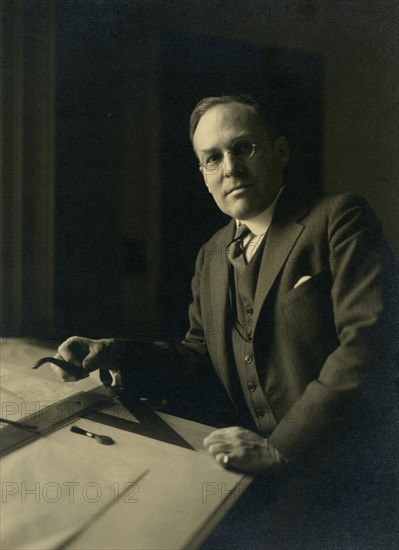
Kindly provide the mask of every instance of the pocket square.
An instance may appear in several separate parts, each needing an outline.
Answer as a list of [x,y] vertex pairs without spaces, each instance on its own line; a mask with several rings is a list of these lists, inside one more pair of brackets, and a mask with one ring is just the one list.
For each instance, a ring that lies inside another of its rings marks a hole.
[[293,288],[295,288],[294,289],[298,287],[313,277],[309,276],[311,275],[304,275],[306,276],[302,276],[296,283]]

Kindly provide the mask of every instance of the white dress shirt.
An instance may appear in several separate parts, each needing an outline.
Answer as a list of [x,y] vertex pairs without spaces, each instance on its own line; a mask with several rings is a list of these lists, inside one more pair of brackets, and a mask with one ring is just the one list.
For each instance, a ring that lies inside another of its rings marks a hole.
[[244,221],[236,220],[237,227],[244,224],[248,227],[251,233],[246,236],[243,242],[244,251],[247,262],[251,260],[265,236],[270,226],[276,205],[284,186],[279,191],[271,205],[259,214],[252,218]]

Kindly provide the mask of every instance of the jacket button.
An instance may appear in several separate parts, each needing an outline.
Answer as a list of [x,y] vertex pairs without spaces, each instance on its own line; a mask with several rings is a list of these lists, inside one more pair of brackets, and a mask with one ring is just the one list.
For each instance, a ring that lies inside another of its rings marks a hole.
[[264,417],[264,412],[260,409],[256,409],[255,412],[256,418],[260,419]]
[[254,315],[253,314],[253,308],[250,306],[246,306],[245,310],[247,315],[250,316]]
[[250,381],[247,385],[248,390],[252,392],[254,392],[256,388],[256,385],[251,382]]
[[250,364],[253,360],[253,356],[251,355],[245,355],[244,358],[244,360],[246,364]]

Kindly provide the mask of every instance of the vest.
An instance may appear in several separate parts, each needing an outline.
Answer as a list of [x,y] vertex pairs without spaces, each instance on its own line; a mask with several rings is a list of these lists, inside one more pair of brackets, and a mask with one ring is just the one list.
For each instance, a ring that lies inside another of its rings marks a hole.
[[236,375],[242,391],[242,401],[239,405],[238,410],[244,410],[248,416],[248,410],[259,433],[266,438],[272,432],[277,423],[264,393],[258,376],[253,339],[254,339],[253,308],[258,277],[266,239],[264,239],[253,257],[241,274],[231,266],[229,266],[230,296],[233,314],[233,320],[231,334],[231,341],[236,370]]

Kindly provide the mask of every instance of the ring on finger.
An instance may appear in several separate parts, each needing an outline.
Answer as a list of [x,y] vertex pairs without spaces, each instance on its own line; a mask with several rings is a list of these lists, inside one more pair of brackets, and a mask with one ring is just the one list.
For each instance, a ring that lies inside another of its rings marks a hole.
[[225,453],[227,454],[224,454],[223,459],[222,461],[225,466],[228,466],[230,462],[230,458],[229,454]]

